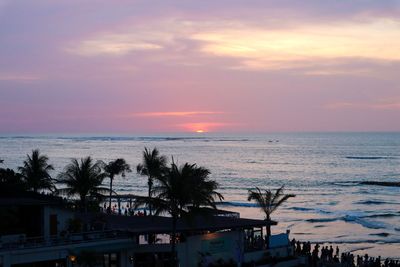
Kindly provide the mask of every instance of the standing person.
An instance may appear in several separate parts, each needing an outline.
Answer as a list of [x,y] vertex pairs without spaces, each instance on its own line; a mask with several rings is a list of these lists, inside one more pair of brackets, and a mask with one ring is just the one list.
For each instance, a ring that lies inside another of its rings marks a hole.
[[333,245],[330,245],[329,252],[328,256],[329,254],[329,261],[332,261],[333,257],[333,254],[334,250],[332,246]]

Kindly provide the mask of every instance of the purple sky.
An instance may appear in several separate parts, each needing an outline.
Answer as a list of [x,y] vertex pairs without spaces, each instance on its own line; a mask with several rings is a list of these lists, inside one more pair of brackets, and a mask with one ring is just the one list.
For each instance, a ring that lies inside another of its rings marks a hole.
[[0,0],[0,133],[146,133],[195,131],[200,130],[218,132],[325,131],[400,131],[400,1],[370,0],[307,1],[223,0],[204,1],[174,0],[113,1],[105,0]]

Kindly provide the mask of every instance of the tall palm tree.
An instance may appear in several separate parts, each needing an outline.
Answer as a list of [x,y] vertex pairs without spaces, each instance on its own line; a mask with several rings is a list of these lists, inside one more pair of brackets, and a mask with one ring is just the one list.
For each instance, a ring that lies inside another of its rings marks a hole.
[[266,222],[267,222],[266,227],[267,231],[266,240],[267,247],[269,247],[269,241],[271,234],[271,224],[270,226],[271,218],[271,214],[277,209],[286,201],[290,198],[296,196],[293,194],[284,194],[283,189],[284,191],[284,186],[279,187],[274,194],[271,190],[266,190],[265,189],[263,193],[257,186],[255,190],[248,190],[248,202],[253,200],[259,205],[261,209],[264,213]]
[[125,177],[126,172],[131,172],[130,166],[126,162],[123,158],[118,158],[117,160],[111,161],[103,167],[106,174],[110,179],[110,189],[109,187],[110,193],[109,206],[111,212],[111,200],[113,189],[112,191],[113,181],[114,177],[120,175],[123,177]]
[[[156,147],[151,152],[147,147],[143,152],[143,156],[142,163],[137,165],[137,171],[140,175],[144,175],[148,177],[148,197],[151,198],[152,190],[154,179],[161,176],[166,167],[167,160],[165,156],[161,155]],[[152,208],[150,203],[149,206],[149,214],[152,215]]]
[[189,207],[196,205],[197,207],[204,206],[210,206],[215,208],[215,198],[223,199],[222,195],[215,191],[219,185],[213,181],[208,180],[209,170],[202,167],[198,167],[194,164],[186,163],[179,167],[173,161],[169,168],[165,168],[162,175],[154,177],[155,183],[151,193],[152,197],[138,198],[135,206],[145,205],[150,203],[154,210],[156,216],[162,213],[167,213],[171,215],[172,219],[171,244],[171,251],[173,259],[173,263],[176,264],[175,258],[176,242],[176,232],[177,220],[191,211]]
[[47,189],[53,191],[55,187],[53,181],[49,172],[54,169],[52,165],[48,164],[49,158],[45,155],[41,155],[39,150],[33,150],[31,155],[27,155],[27,157],[22,166],[18,168],[26,183],[28,188],[33,191],[37,192],[42,189]]
[[195,164],[190,164],[186,163],[181,168],[181,172],[183,176],[187,176],[187,184],[190,193],[191,203],[194,208],[200,208],[200,206],[210,206],[216,209],[215,201],[216,199],[223,200],[224,198],[220,193],[216,191],[220,185],[216,181],[208,179],[211,172],[206,168],[202,167]]
[[101,162],[93,162],[92,158],[90,157],[83,158],[79,161],[76,159],[72,159],[70,164],[65,167],[63,172],[58,175],[58,183],[65,184],[67,188],[59,189],[59,193],[64,193],[70,196],[75,195],[79,196],[80,203],[80,207],[85,209],[87,212],[87,203],[86,198],[89,196],[96,196],[102,193],[108,192],[109,190],[101,186],[103,181],[107,174],[103,172],[101,166],[102,166]]
[[177,220],[185,213],[186,209],[185,209],[190,203],[189,194],[186,190],[185,177],[183,176],[181,171],[175,163],[172,163],[170,168],[165,169],[162,175],[153,177],[156,181],[156,185],[153,187],[149,197],[137,199],[136,206],[144,205],[148,205],[154,208],[154,215],[158,215],[163,213],[167,213],[171,215],[172,219],[171,247],[172,261],[174,267],[176,264],[176,232]]

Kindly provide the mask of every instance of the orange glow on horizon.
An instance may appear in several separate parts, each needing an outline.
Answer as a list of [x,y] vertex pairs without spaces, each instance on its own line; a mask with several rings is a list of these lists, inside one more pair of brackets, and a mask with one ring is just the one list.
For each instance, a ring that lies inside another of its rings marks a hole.
[[131,114],[134,116],[141,117],[185,117],[194,116],[207,115],[211,115],[224,114],[224,112],[208,111],[174,111],[170,112],[149,112],[139,113],[135,113]]
[[214,131],[212,132],[222,129],[231,124],[227,123],[219,122],[200,122],[196,123],[187,123],[176,125],[179,127],[184,130],[188,132],[199,133],[204,133]]

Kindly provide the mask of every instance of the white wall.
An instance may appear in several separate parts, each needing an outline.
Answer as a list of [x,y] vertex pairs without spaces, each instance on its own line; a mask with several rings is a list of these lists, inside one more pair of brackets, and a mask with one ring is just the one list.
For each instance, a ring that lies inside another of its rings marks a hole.
[[204,258],[208,263],[213,262],[219,259],[223,259],[225,261],[232,259],[236,261],[240,259],[243,252],[243,233],[240,231],[232,231],[230,232],[212,233],[204,235],[194,236],[188,237],[186,242],[178,244],[177,249],[180,266],[197,266],[201,259],[200,252],[204,253],[208,251],[211,254]]
[[50,237],[50,215],[55,214],[57,214],[57,218],[58,224],[57,228],[58,234],[59,235],[61,231],[66,230],[68,227],[68,222],[69,220],[74,218],[74,212],[66,209],[56,207],[46,206],[44,207],[43,218],[43,234],[45,238],[46,239]]

